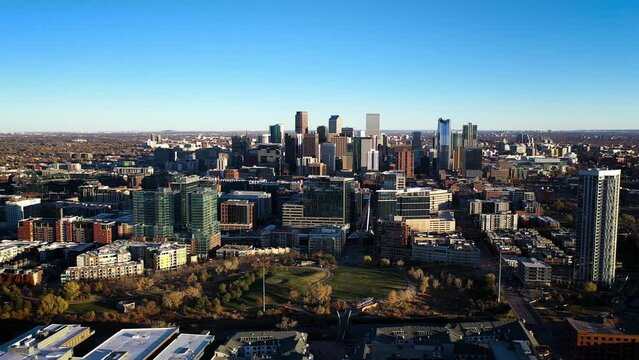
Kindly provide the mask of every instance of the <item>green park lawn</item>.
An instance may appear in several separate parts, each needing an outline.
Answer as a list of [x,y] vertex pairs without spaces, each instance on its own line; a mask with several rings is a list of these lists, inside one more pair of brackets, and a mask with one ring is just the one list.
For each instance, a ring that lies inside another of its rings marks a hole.
[[385,299],[392,290],[406,290],[407,284],[403,276],[403,270],[393,269],[361,268],[349,267],[339,267],[332,271],[332,276],[324,283],[332,286],[333,293],[333,297],[342,300],[356,300],[367,297],[373,297],[377,299]]
[[70,304],[67,312],[72,313],[78,314],[82,314],[89,311],[94,311],[97,315],[106,312],[116,312],[116,309],[107,307],[102,301],[91,302]]

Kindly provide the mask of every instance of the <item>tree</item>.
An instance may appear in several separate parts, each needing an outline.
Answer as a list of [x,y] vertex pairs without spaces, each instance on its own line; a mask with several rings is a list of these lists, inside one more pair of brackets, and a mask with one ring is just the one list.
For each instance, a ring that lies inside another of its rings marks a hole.
[[40,303],[38,307],[37,313],[39,317],[48,319],[54,316],[64,313],[68,308],[68,304],[62,297],[51,294],[47,294],[40,299]]
[[298,322],[296,320],[283,316],[281,322],[277,324],[276,323],[276,328],[280,329],[281,330],[289,330],[297,326]]
[[305,299],[308,304],[319,305],[325,305],[330,304],[332,293],[332,288],[330,285],[326,285],[319,283],[315,283],[317,284],[312,285],[309,290],[308,297]]
[[489,273],[484,275],[484,285],[486,290],[493,294],[495,294],[497,289],[496,278],[495,274],[491,273]]
[[424,277],[420,280],[419,288],[419,292],[424,295],[427,291],[429,286],[429,283],[428,278]]
[[227,285],[225,283],[221,283],[218,287],[218,292],[222,294],[223,294],[227,292]]
[[402,267],[406,264],[405,263],[403,260],[400,259],[396,261],[396,266],[401,268]]
[[187,284],[192,285],[193,285],[198,282],[198,277],[193,273],[191,273],[189,277],[187,279]]
[[371,264],[373,260],[371,256],[370,255],[366,255],[363,257],[363,261],[365,265],[367,265]]
[[289,293],[289,301],[294,302],[296,302],[299,297],[299,292],[296,290],[292,288]]
[[223,308],[221,303],[219,299],[217,298],[216,297],[213,301],[213,303],[214,313],[217,315],[221,315],[223,311]]
[[462,279],[458,277],[455,277],[453,281],[453,284],[456,289],[461,289],[463,284],[462,283]]
[[438,279],[434,278],[432,278],[431,285],[433,289],[438,289],[440,286],[440,281]]
[[586,282],[584,285],[584,290],[588,293],[593,293],[597,292],[597,284],[593,282]]
[[68,300],[75,300],[80,294],[80,285],[75,281],[71,281],[67,283],[66,283],[63,288],[63,294],[65,299]]
[[386,258],[382,258],[380,261],[380,266],[385,267],[386,267],[390,266],[391,262],[390,260]]
[[398,304],[399,302],[399,297],[397,291],[393,290],[389,293],[387,300],[387,301],[390,306],[394,306]]
[[179,308],[182,304],[185,295],[183,292],[179,291],[173,291],[166,294],[162,297],[162,306],[167,309],[171,310],[175,310]]

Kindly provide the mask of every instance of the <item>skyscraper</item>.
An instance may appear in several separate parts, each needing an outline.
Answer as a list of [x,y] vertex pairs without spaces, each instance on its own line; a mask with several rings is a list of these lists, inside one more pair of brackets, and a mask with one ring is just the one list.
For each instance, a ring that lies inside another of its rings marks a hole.
[[483,166],[482,162],[483,160],[482,149],[478,148],[464,148],[462,154],[462,173],[464,177],[481,177],[483,174],[482,166]]
[[367,113],[366,116],[366,136],[368,137],[375,136],[379,137],[380,135],[380,114],[376,113]]
[[397,170],[402,170],[406,176],[410,178],[413,177],[414,172],[414,155],[412,150],[407,146],[397,146],[395,148],[396,164]]
[[191,192],[187,194],[189,214],[189,226],[191,237],[192,251],[197,255],[205,258],[210,250],[220,245],[221,241],[220,224],[217,218],[217,206],[218,196],[215,190],[208,188],[199,188],[195,191]]
[[327,170],[328,175],[334,175],[335,171],[336,151],[336,145],[332,143],[324,143],[320,145],[320,158],[322,163],[326,164]]
[[605,286],[609,286],[613,284],[615,276],[617,235],[619,207],[620,179],[621,171],[617,170],[588,169],[579,172],[579,180],[576,227],[577,231],[577,245],[579,258],[577,266],[577,279],[582,282],[592,281]]
[[303,156],[310,156],[318,158],[319,137],[317,133],[308,133],[304,134],[303,141]]
[[340,134],[342,131],[342,119],[340,115],[332,115],[329,119],[329,128],[328,130],[329,134]]
[[295,130],[296,134],[304,134],[308,133],[308,112],[304,111],[297,111],[295,117]]
[[463,131],[462,129],[463,138],[463,142],[462,146],[465,148],[473,148],[477,146],[477,125],[473,125],[470,121],[467,125],[463,125]]
[[434,146],[437,150],[437,157],[438,163],[437,170],[446,170],[450,169],[452,153],[451,155],[451,128],[450,119],[438,118],[438,127],[437,132],[435,138],[435,142]]
[[174,194],[169,188],[162,188],[155,191],[137,191],[133,192],[133,204],[134,234],[136,238],[144,238],[158,240],[165,240],[174,236]]
[[318,135],[318,139],[320,144],[326,142],[328,138],[328,134],[326,126],[322,125],[321,125],[316,128],[316,131]]
[[273,143],[279,144],[283,144],[283,124],[279,123],[281,124],[276,124],[272,125],[269,127],[270,133],[270,142]]

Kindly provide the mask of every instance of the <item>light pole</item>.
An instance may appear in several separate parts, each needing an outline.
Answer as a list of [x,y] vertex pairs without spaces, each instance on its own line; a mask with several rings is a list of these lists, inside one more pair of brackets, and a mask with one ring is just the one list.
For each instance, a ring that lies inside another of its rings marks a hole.
[[265,299],[265,268],[263,263],[262,265],[262,281],[263,299],[263,312],[265,312],[265,304],[266,306]]
[[500,248],[499,255],[499,260],[498,279],[498,303],[501,303],[501,285],[502,267],[501,265],[502,261],[502,252]]

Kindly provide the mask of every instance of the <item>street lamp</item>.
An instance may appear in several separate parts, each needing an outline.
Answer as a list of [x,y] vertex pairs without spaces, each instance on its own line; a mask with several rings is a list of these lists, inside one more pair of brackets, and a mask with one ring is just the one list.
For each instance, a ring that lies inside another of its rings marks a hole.
[[501,303],[501,286],[502,266],[502,251],[500,248],[499,255],[499,260],[498,279],[498,303]]

